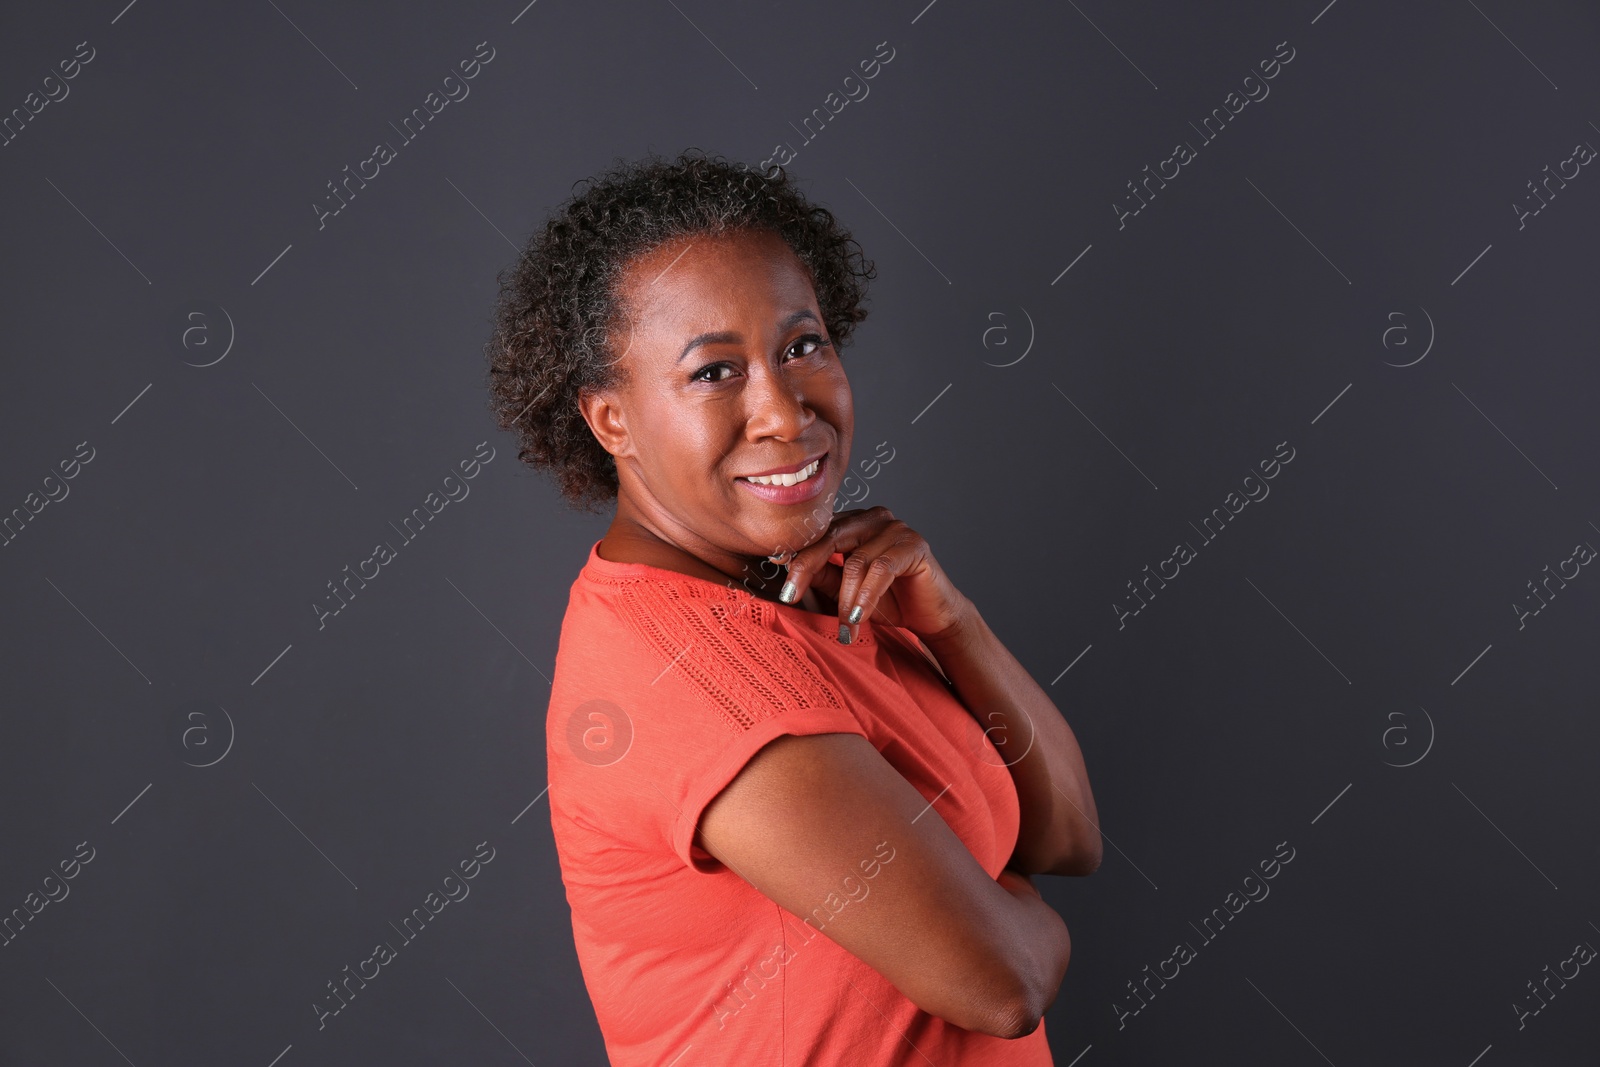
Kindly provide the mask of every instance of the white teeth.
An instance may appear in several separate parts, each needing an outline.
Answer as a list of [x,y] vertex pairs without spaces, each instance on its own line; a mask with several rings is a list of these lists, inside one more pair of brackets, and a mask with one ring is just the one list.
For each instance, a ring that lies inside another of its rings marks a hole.
[[800,483],[808,479],[818,471],[821,462],[820,458],[797,472],[771,476],[752,476],[745,479],[755,484],[788,486]]

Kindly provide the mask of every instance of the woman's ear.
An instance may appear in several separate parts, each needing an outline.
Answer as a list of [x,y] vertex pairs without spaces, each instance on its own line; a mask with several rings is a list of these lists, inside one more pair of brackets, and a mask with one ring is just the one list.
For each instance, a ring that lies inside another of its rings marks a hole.
[[590,391],[580,390],[578,401],[579,409],[595,438],[608,453],[615,457],[633,454],[632,443],[617,396],[613,390]]

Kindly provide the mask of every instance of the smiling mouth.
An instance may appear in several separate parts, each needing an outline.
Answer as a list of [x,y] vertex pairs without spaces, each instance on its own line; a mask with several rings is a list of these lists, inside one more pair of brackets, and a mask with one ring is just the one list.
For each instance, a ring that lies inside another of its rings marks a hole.
[[765,476],[740,476],[737,480],[745,481],[755,485],[774,486],[791,486],[807,481],[816,476],[821,467],[824,457],[820,457],[796,472]]
[[816,459],[792,472],[754,476],[738,476],[733,480],[751,494],[772,505],[787,506],[806,504],[821,496],[831,478],[833,463],[830,453],[825,453]]

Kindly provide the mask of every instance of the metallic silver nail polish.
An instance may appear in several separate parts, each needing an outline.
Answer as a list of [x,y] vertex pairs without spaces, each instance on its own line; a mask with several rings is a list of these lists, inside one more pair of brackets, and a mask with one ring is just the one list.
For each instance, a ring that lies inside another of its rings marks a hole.
[[849,626],[841,624],[839,631],[839,642],[842,644],[851,644],[851,639]]
[[848,622],[852,624],[857,624],[861,621],[863,614],[863,605],[858,605],[849,613]]
[[779,600],[787,604],[792,604],[797,596],[797,588],[796,583],[792,580],[787,580],[780,591]]

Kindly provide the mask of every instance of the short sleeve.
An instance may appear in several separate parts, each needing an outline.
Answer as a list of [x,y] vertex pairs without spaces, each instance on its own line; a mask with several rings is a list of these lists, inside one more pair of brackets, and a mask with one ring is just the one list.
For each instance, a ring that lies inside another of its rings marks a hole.
[[722,590],[710,584],[691,587],[639,581],[622,586],[623,612],[655,659],[649,670],[660,675],[656,684],[690,703],[671,738],[672,772],[663,786],[676,811],[669,833],[672,849],[687,866],[704,872],[711,857],[692,843],[702,812],[762,747],[779,736],[846,733],[868,736],[863,725],[802,644],[773,628],[773,606],[742,593]]

